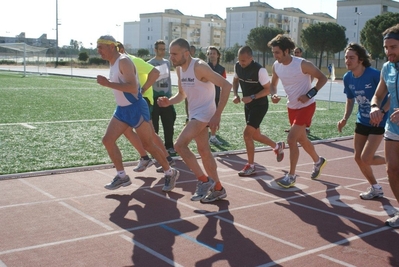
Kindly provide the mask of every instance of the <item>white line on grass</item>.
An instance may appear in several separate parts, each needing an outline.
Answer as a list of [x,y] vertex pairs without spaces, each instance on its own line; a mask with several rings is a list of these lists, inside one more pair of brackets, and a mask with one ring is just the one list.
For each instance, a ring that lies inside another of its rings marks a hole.
[[31,129],[35,129],[37,128],[29,124],[25,123],[24,123],[19,124],[27,128]]

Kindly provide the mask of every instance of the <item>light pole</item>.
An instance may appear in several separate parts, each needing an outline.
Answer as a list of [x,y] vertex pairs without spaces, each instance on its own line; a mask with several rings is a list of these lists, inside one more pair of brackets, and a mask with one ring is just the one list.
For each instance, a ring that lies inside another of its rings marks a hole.
[[359,18],[362,13],[360,12],[356,12],[357,18],[357,41],[358,45],[360,41],[360,37],[359,24]]
[[58,21],[58,0],[56,0],[56,58],[55,67],[59,66],[58,65],[58,51],[59,53],[58,48],[58,24],[59,26]]

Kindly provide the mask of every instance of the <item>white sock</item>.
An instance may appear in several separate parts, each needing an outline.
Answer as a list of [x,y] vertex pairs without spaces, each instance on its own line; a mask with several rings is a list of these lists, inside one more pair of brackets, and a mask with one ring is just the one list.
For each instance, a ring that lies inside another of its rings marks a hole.
[[276,143],[276,148],[275,146],[274,150],[277,150],[279,147],[278,143]]
[[371,186],[375,189],[380,189],[381,191],[382,187],[378,184],[375,184]]
[[171,168],[168,169],[170,170],[164,171],[165,176],[166,175],[171,176],[173,173]]
[[317,164],[321,163],[321,157],[318,158],[320,159],[316,162],[314,163]]
[[124,178],[126,176],[126,172],[123,170],[121,171],[117,171],[117,174],[120,178]]

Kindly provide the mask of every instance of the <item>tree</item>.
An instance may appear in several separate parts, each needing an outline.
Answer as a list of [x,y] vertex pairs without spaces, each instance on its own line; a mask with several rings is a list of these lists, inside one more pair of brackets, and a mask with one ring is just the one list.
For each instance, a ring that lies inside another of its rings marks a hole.
[[394,13],[388,12],[390,13],[385,13],[377,16],[371,19],[366,22],[364,27],[361,31],[360,36],[360,41],[370,54],[374,58],[384,58],[385,56],[383,46],[383,38],[382,34],[386,29],[399,23],[399,13]]
[[198,57],[199,58],[205,61],[206,61],[207,57],[202,51],[200,51]]
[[262,52],[263,58],[263,66],[265,66],[265,62],[266,54],[270,49],[267,44],[271,40],[279,34],[285,33],[282,29],[263,26],[251,29],[250,33],[248,34],[246,44],[252,48],[252,50],[258,51]]
[[234,62],[235,57],[236,53],[235,55],[232,51],[228,50],[226,50],[224,54],[224,61],[228,63],[232,62],[233,60]]
[[142,58],[149,55],[150,53],[148,49],[138,49],[137,56],[141,58]]
[[87,52],[86,51],[84,52],[80,52],[78,56],[78,60],[81,61],[87,62],[86,61],[88,60],[89,56]]
[[321,68],[322,58],[324,52],[331,53],[337,53],[341,51],[346,47],[348,40],[346,37],[345,32],[346,28],[343,26],[337,24],[337,23],[328,22],[326,23],[318,23],[314,24],[303,30],[302,29],[301,38],[302,42],[305,48],[314,51],[315,53],[319,53],[319,62],[318,67]]

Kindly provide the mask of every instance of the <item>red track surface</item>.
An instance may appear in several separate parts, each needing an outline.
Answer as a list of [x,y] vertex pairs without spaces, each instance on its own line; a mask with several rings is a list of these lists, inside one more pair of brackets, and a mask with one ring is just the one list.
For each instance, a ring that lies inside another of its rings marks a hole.
[[[246,154],[229,154],[216,156],[221,181],[229,194],[225,200],[209,204],[189,201],[197,181],[181,160],[176,162],[181,174],[176,187],[171,193],[161,192],[163,180],[153,167],[136,176],[131,167],[127,168],[133,185],[108,192],[103,186],[111,180],[115,173],[115,169],[105,169],[4,180],[0,181],[0,266],[227,266],[399,266],[399,231],[385,226],[384,222],[398,205],[389,187],[384,166],[374,166],[375,174],[385,193],[385,198],[368,201],[362,200],[357,196],[369,186],[353,159],[352,139],[316,144],[316,150],[329,161],[318,180],[310,180],[312,165],[310,157],[301,149],[296,187],[286,190],[276,185],[275,179],[282,177],[288,169],[289,149],[282,163],[276,163],[274,152],[270,151],[256,152],[257,175],[249,178],[238,177],[237,173],[246,161]],[[383,155],[383,143],[377,152]]]

